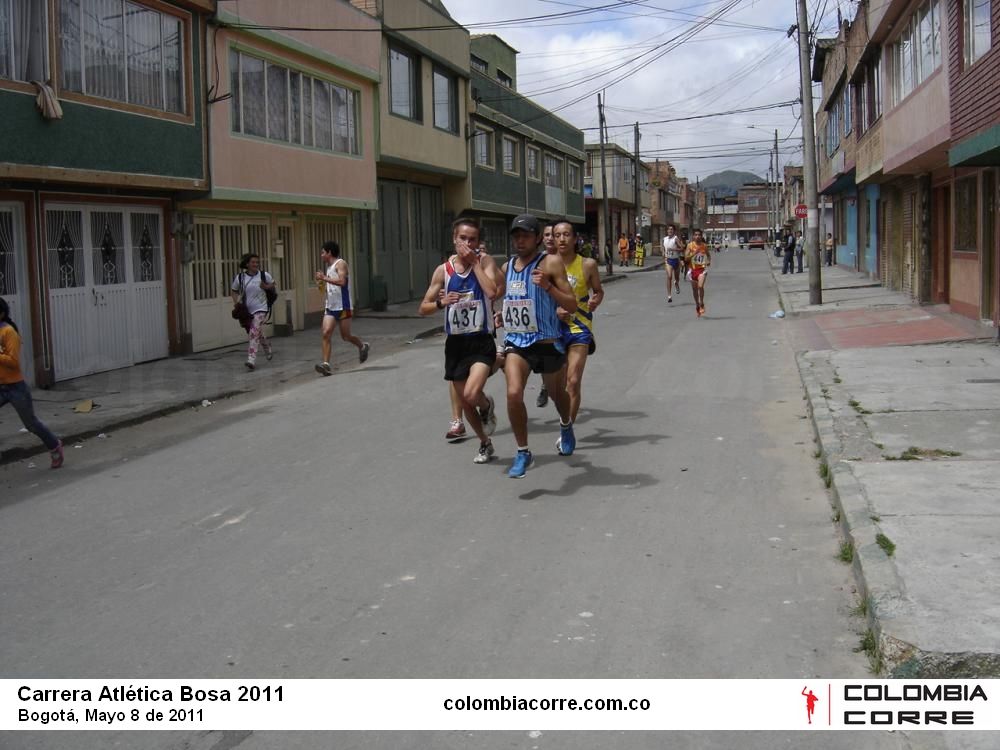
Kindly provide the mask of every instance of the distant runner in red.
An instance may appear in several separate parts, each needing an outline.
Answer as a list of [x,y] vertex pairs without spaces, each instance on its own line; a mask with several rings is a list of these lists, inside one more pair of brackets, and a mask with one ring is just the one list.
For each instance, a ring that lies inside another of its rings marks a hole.
[[693,233],[693,240],[687,246],[685,256],[689,270],[688,277],[691,282],[696,308],[697,317],[701,317],[705,314],[704,293],[705,283],[707,279],[707,271],[711,263],[710,251],[707,245],[703,240],[701,229],[695,229]]

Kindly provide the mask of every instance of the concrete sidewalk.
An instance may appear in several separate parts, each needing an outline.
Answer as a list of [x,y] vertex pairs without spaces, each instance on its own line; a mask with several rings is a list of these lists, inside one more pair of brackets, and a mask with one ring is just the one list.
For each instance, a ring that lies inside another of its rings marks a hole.
[[774,324],[784,326],[795,349],[819,444],[820,473],[832,490],[835,514],[846,540],[842,555],[851,558],[861,594],[859,605],[870,623],[869,656],[881,673],[894,677],[963,678],[1000,676],[1000,387],[1000,349],[994,343],[997,330],[949,313],[945,307],[915,306],[906,296],[883,290],[859,274],[844,268],[823,268],[823,306],[808,305],[808,273],[783,276],[773,255],[770,261],[787,318]]
[[[106,439],[116,430],[186,408],[211,408],[201,404],[234,397],[263,397],[319,376],[313,370],[321,352],[318,327],[273,339],[274,357],[270,363],[260,356],[254,373],[245,370],[246,342],[195,354],[181,355],[58,383],[53,389],[32,389],[36,414],[65,443],[71,459],[72,447],[90,439]],[[358,363],[357,350],[334,334],[332,363],[338,371],[379,368],[379,361],[396,351],[442,332],[441,316],[420,317],[417,312],[418,301],[395,305],[382,312],[360,310],[353,322],[352,333],[371,343],[371,355],[365,366]],[[23,459],[36,464],[32,457],[45,451],[39,440],[24,430],[13,408],[0,409],[0,464]],[[612,277],[602,273],[604,284],[622,280],[632,274],[661,268],[663,259],[652,258],[644,268],[616,268]],[[94,407],[88,412],[73,411],[76,406],[90,400]],[[48,458],[43,456],[36,463],[48,467]]]

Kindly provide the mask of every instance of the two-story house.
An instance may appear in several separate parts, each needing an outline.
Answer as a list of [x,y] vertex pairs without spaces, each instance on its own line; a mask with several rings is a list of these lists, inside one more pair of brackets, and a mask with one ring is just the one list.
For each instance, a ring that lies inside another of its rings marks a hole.
[[[949,180],[950,110],[948,76],[950,42],[944,30],[939,0],[893,0],[881,4],[861,3],[851,24],[843,24],[837,39],[817,46],[812,75],[824,82],[823,109],[819,117],[821,132],[837,134],[820,152],[820,175],[831,175],[835,182],[824,191],[834,195],[834,232],[842,262],[853,260],[856,269],[871,272],[877,262],[878,276],[887,287],[906,292],[922,302],[936,298],[931,289],[946,289],[946,250],[931,228],[935,201],[942,197],[932,186]],[[863,164],[860,178],[856,170],[858,153]],[[841,123],[839,130],[830,123],[837,118]]]
[[379,106],[376,131],[378,208],[372,245],[372,273],[385,285],[389,302],[401,302],[422,295],[433,272],[451,246],[450,224],[455,215],[444,208],[452,191],[463,193],[468,175],[468,152],[465,129],[469,97],[470,59],[469,32],[451,17],[441,0],[350,0],[352,4],[375,18],[381,25]]
[[10,302],[24,335],[26,376],[41,385],[165,356],[180,347],[182,313],[177,302],[179,260],[171,233],[178,196],[208,188],[205,130],[204,45],[208,17],[215,9],[215,0],[131,0],[114,4],[101,0],[5,0],[0,18],[0,105],[5,131],[0,143],[0,294]]
[[[240,4],[223,3],[206,39],[208,131],[212,183],[210,191],[184,202],[185,251],[184,256],[186,344],[191,351],[205,350],[241,340],[246,335],[231,319],[230,287],[243,253],[259,254],[263,268],[276,278],[280,295],[272,314],[275,325],[291,330],[320,322],[325,301],[312,276],[320,267],[319,252],[323,241],[337,240],[351,269],[351,292],[360,305],[367,303],[371,268],[371,213],[376,204],[374,136],[379,68],[379,24],[374,18],[346,3],[305,0],[295,3],[275,3],[268,0],[241,0]],[[332,29],[321,34],[308,32],[309,27]]]
[[509,253],[508,230],[513,217],[524,212],[544,218],[563,217],[579,225],[584,221],[583,179],[584,141],[583,132],[517,92],[517,51],[495,35],[478,35],[471,38],[471,76],[469,113],[470,178],[462,190],[452,190],[447,205],[455,215],[467,210],[482,217],[482,236],[491,252],[503,256]]
[[678,189],[676,171],[668,161],[661,162],[658,158],[650,168],[650,214],[651,218],[649,239],[655,254],[659,254],[662,250],[662,240],[666,233],[667,227],[672,224],[677,224],[678,206]]
[[[613,144],[605,144],[605,174],[607,185],[610,219],[610,226],[606,227],[603,207],[600,144],[585,144],[585,150],[587,155],[589,179],[585,176],[584,185],[586,224],[588,233],[598,237],[599,244],[603,249],[606,239],[610,242],[613,253],[617,253],[617,242],[620,234],[633,235],[642,231],[641,216],[643,210],[648,211],[650,204],[649,188],[650,178],[649,164],[639,161],[639,175],[635,174],[634,155],[621,146]],[[638,179],[639,205],[636,212],[636,179]]]

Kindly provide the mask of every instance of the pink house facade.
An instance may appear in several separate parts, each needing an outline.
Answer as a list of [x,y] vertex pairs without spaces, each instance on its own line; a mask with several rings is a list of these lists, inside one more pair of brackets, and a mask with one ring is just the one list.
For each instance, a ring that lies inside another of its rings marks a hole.
[[[218,12],[219,25],[210,30],[205,49],[211,190],[184,203],[178,228],[184,240],[185,350],[200,351],[241,341],[245,334],[230,318],[229,286],[244,252],[260,254],[263,267],[277,279],[280,295],[272,317],[278,333],[304,328],[321,320],[323,300],[312,278],[319,265],[319,247],[325,240],[337,240],[352,270],[352,297],[364,305],[369,289],[372,213],[377,206],[375,133],[380,46],[377,21],[349,4],[316,0],[247,0]],[[271,28],[371,29],[370,34],[351,31],[312,33]]]

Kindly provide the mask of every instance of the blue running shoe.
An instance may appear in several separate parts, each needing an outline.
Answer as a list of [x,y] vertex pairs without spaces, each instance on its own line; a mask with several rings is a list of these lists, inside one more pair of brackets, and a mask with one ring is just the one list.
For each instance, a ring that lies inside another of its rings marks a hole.
[[556,445],[559,455],[567,456],[572,455],[575,449],[576,443],[575,435],[573,429],[573,425],[572,424],[560,428],[560,436],[557,440]]
[[516,455],[514,462],[508,472],[508,476],[512,478],[522,478],[525,476],[527,469],[534,465],[533,456],[531,452],[527,450],[519,450]]

